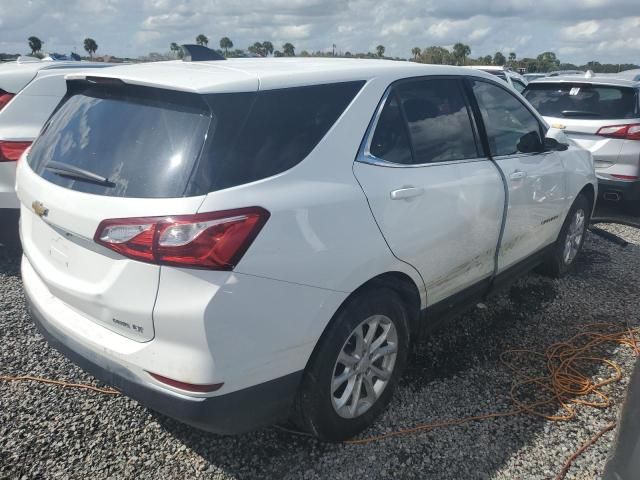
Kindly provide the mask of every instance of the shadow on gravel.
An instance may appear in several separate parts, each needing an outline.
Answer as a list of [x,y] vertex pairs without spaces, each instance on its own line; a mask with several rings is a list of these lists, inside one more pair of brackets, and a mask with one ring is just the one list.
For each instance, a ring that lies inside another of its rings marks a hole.
[[[561,333],[549,331],[548,324],[537,323],[535,313],[544,312],[545,305],[558,297],[558,282],[533,274],[518,282],[498,296],[438,329],[416,348],[412,360],[399,386],[401,397],[420,395],[428,395],[430,383],[453,378],[472,368],[495,369],[502,352],[522,346],[516,343],[520,338],[535,338],[527,347],[541,351],[552,343],[568,339]],[[429,459],[439,449],[452,448],[440,438],[444,430],[436,430],[412,442],[411,453],[400,439],[392,439],[363,446],[331,444],[273,429],[232,437],[224,437],[199,431],[162,416],[153,414],[157,421],[172,435],[203,458],[210,466],[211,473],[219,469],[238,478],[281,478],[310,471],[320,475],[327,474],[327,458],[338,457],[342,459],[341,472],[357,472],[361,458],[399,458],[402,466],[413,454]],[[502,452],[500,456],[489,456],[485,465],[477,467],[478,478],[491,478],[513,454],[541,434],[547,422],[537,416],[524,420],[504,419],[487,423],[492,450]],[[484,392],[485,398],[481,399],[470,395],[462,399],[458,411],[475,411],[479,413],[491,413],[490,403],[501,396],[503,405],[508,404],[509,380],[494,382],[488,369],[487,380],[492,385]],[[456,459],[477,458],[478,450],[483,448],[473,436],[462,434],[465,430],[458,429],[455,433],[446,432],[455,438]],[[603,261],[602,256],[592,253],[581,257],[580,264],[585,271]],[[402,427],[410,427],[420,422],[419,408],[410,417],[401,419]],[[365,436],[382,433],[380,429],[397,429],[398,425],[381,425],[386,420],[380,420]],[[533,376],[546,374],[545,365],[532,363],[526,367]],[[404,478],[420,478],[434,472],[419,470],[405,470]],[[520,400],[539,401],[539,392],[524,392]],[[593,364],[584,366],[585,375],[596,375],[597,367]],[[605,358],[611,358],[614,347],[598,352]],[[353,449],[354,455],[340,455],[344,449]],[[493,411],[506,410],[512,407],[496,406]],[[499,433],[515,428],[518,434]]]
[[0,243],[0,276],[5,276],[12,277],[20,275],[20,263],[22,252],[22,250],[18,248],[11,248],[5,247]]

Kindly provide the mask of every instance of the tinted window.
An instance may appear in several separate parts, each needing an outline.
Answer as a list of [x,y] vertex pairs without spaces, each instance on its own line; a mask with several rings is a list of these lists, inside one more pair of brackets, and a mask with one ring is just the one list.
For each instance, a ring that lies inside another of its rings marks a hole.
[[372,140],[370,147],[370,153],[379,158],[398,164],[408,164],[412,163],[412,155],[409,143],[407,131],[396,95],[392,93],[388,98],[378,121]]
[[633,118],[638,117],[636,92],[631,88],[593,85],[581,83],[536,83],[527,86],[524,94],[528,101],[544,116],[564,118],[593,119],[618,119]]
[[[108,88],[89,86],[80,93],[73,95],[60,107],[33,146],[28,161],[32,168],[44,178],[51,182],[69,189],[95,194],[131,197],[178,197],[182,195],[205,138],[211,117],[206,104],[197,95],[183,94],[164,90],[134,87]],[[111,184],[105,185],[62,176],[46,168],[49,159],[89,171],[107,178]]]
[[473,90],[482,115],[492,156],[499,156],[520,153],[530,153],[543,150],[539,123],[535,116],[513,95],[504,89],[490,83],[472,80]]
[[[69,97],[52,117],[48,125],[34,145],[29,157],[29,163],[35,171],[48,180],[69,189],[102,195],[147,198],[167,198],[201,194],[257,180],[280,173],[302,161],[325,135],[365,82],[353,82],[245,93],[215,94],[206,96],[130,85],[96,85],[80,82],[75,85],[75,93]],[[69,164],[108,178],[110,186],[62,176],[46,168],[48,160]]]
[[524,83],[514,78],[512,78],[512,81],[514,89],[519,92],[522,93],[526,86]]
[[477,158],[478,154],[469,112],[462,91],[460,81],[449,79],[430,79],[402,83],[395,89],[400,100],[408,123],[410,139],[412,143],[415,157],[414,162],[419,164]]
[[364,83],[359,81],[263,91],[257,93],[250,113],[244,125],[239,129],[235,139],[225,138],[214,142],[207,150],[203,159],[204,164],[200,172],[208,181],[211,191],[250,182],[271,176],[282,172],[301,162],[316,146],[353,99]]

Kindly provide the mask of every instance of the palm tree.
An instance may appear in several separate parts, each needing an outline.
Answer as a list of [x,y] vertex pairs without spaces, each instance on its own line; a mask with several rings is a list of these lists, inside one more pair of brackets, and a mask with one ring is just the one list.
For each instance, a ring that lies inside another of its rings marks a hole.
[[294,45],[288,42],[282,45],[282,52],[284,56],[288,56],[290,57],[295,56],[295,49]]
[[220,48],[224,50],[225,58],[228,54],[228,50],[234,47],[233,43],[230,38],[225,36],[221,38],[219,43],[220,47]]
[[415,59],[417,60],[418,56],[420,56],[421,52],[421,49],[418,47],[413,47],[411,51]]
[[90,38],[85,38],[84,41],[84,49],[89,53],[91,58],[98,48],[98,45],[94,39]]
[[195,39],[197,44],[203,46],[207,46],[209,41],[207,37],[203,34],[199,34]]
[[170,49],[174,54],[176,57],[180,58],[181,47],[176,43],[174,42],[173,41],[170,45]]
[[508,58],[510,63],[514,63],[516,60],[516,53],[514,52],[510,52]]
[[268,55],[273,53],[274,52],[274,48],[273,44],[269,41],[266,41],[262,42],[262,49],[264,53],[264,56],[268,56]]
[[33,55],[34,55],[42,49],[43,42],[37,37],[33,36],[32,36],[28,38],[29,49],[30,47],[32,54]]
[[385,47],[382,45],[378,45],[376,48],[376,50],[378,57],[383,57],[385,52]]
[[453,49],[453,53],[454,57],[458,62],[460,64],[465,65],[467,56],[471,54],[471,50],[469,46],[459,42],[454,45]]

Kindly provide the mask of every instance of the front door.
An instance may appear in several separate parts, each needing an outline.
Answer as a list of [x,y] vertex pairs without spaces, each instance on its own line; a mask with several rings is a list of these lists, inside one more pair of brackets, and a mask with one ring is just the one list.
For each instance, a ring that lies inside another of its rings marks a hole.
[[491,155],[504,174],[508,187],[508,210],[498,260],[498,271],[502,271],[552,243],[556,240],[563,221],[566,205],[563,164],[558,152],[544,152],[542,126],[534,114],[510,91],[492,82],[474,79],[469,81],[480,111],[485,129]]

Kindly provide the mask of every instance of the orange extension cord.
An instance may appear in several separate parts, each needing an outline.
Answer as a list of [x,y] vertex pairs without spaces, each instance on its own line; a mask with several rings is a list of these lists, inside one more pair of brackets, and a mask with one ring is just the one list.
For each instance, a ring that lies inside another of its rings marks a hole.
[[[503,353],[500,358],[502,364],[513,372],[517,380],[511,388],[510,395],[516,408],[510,411],[486,414],[419,425],[381,435],[346,441],[345,444],[360,445],[437,428],[456,426],[472,422],[524,414],[535,415],[551,421],[568,421],[576,418],[576,406],[581,405],[593,408],[609,408],[614,402],[602,391],[603,387],[621,380],[623,376],[622,369],[617,363],[602,357],[601,349],[607,345],[618,345],[631,347],[636,356],[640,356],[640,347],[636,338],[640,333],[640,328],[627,327],[622,329],[616,324],[598,323],[583,326],[583,331],[565,342],[556,343],[548,347],[543,353],[527,349],[510,350]],[[119,395],[117,390],[29,376],[0,376],[0,381],[34,381],[57,385],[64,387],[88,389],[104,394]],[[529,360],[536,358],[543,360],[546,364],[547,374],[542,376],[530,376],[516,365],[517,358]],[[573,461],[602,436],[616,427],[614,422],[601,431],[571,456],[564,465],[556,480],[562,480],[566,475]],[[607,378],[597,382],[579,368],[586,364],[605,366],[613,373]],[[520,399],[520,394],[528,386],[546,393],[546,398],[536,401],[525,401]],[[545,408],[549,411],[562,410],[562,414],[545,413]],[[293,433],[301,433],[283,428],[280,429]]]

